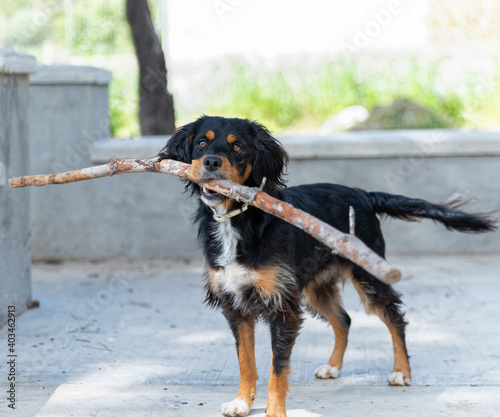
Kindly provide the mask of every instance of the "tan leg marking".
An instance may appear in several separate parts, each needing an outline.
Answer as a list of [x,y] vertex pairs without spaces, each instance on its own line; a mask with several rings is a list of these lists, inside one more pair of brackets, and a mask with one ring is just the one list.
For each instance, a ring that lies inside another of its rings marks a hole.
[[371,314],[372,310],[369,302],[363,290],[363,286],[359,282],[352,280],[353,284],[364,306],[366,314]]
[[236,398],[241,400],[248,401],[250,406],[251,406],[256,396],[256,383],[258,376],[256,366],[254,350],[255,350],[255,336],[254,338],[255,324],[254,320],[249,322],[244,322],[240,325],[238,330],[239,338],[239,343],[238,352],[240,371],[240,385],[238,394]]
[[[278,377],[274,372],[274,368],[272,364],[268,388],[268,396],[265,417],[286,417],[286,399],[289,388],[288,377],[290,373],[290,369],[288,368],[282,371],[282,372]],[[271,364],[273,359],[271,358]]]
[[338,314],[340,312],[341,302],[339,291],[335,283],[331,286],[332,292],[332,296],[323,300],[319,299],[314,287],[314,282],[312,282],[303,290],[306,297],[306,302],[310,304],[314,309],[328,320],[333,329],[335,336],[334,348],[328,363],[329,368],[325,366],[318,368],[315,373],[318,378],[336,378],[343,365],[343,359],[348,341],[349,327],[345,327],[345,324],[339,319]]
[[391,322],[386,317],[383,309],[370,306],[367,298],[363,290],[363,287],[360,283],[353,280],[353,284],[359,295],[365,307],[365,310],[367,314],[375,313],[388,328],[392,339],[394,354],[394,366],[392,374],[390,375],[389,382],[390,385],[411,385],[411,371],[407,354],[406,353],[404,342],[399,335],[397,330]]
[[408,359],[403,342],[401,340],[396,330],[393,326],[388,326],[392,337],[394,350],[394,366],[393,373],[401,373],[403,380],[403,384],[401,383],[399,375],[391,375],[390,380],[391,385],[411,385],[411,370]]
[[255,327],[255,321],[250,320],[238,324],[238,338],[239,342],[238,349],[238,354],[240,373],[240,384],[238,393],[235,399],[230,402],[222,404],[222,413],[227,416],[247,416],[250,412],[257,393],[256,386],[256,382],[258,378],[256,367],[254,350],[255,348],[255,339],[254,335]]
[[411,370],[404,343],[401,339],[396,328],[386,319],[384,313],[378,309],[374,311],[380,319],[385,323],[388,328],[392,338],[394,354],[394,368],[389,380],[390,385],[411,385]]

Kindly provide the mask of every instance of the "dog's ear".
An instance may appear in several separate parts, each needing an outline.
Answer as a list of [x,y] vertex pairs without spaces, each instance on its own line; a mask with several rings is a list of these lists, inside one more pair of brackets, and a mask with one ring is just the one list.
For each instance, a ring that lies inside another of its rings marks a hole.
[[158,155],[160,160],[167,159],[172,159],[181,162],[191,164],[191,148],[193,136],[195,134],[196,122],[191,123],[177,129],[169,140],[164,148],[162,148]]
[[269,193],[273,193],[286,187],[284,177],[284,172],[289,160],[286,152],[279,141],[275,139],[265,127],[257,123],[253,123],[253,132],[255,140],[255,148],[256,152],[252,169],[252,176],[254,183],[258,186],[261,184],[263,177],[266,177],[266,184],[264,190]]

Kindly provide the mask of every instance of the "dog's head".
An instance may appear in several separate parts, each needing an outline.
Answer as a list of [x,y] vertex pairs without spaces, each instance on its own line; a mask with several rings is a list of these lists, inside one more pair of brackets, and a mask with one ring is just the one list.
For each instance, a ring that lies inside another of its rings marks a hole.
[[[226,179],[242,185],[258,187],[262,183],[263,176],[267,178],[264,191],[272,194],[285,187],[283,176],[285,167],[288,161],[288,156],[279,142],[273,138],[267,129],[258,123],[243,119],[203,116],[194,122],[179,128],[173,135],[159,154],[160,159],[171,159],[191,164],[191,174],[193,179],[203,181],[214,179]],[[227,206],[228,201],[226,197],[203,188],[191,182],[186,186],[194,192],[199,192],[202,200],[206,204],[215,208],[223,204]]]

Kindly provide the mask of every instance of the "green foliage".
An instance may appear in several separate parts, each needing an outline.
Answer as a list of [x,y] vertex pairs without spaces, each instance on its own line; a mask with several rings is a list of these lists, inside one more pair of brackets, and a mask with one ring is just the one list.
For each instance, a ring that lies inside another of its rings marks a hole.
[[53,31],[54,26],[54,22],[60,19],[64,11],[64,0],[47,0],[44,4],[43,8],[39,9],[34,8],[31,0],[20,0],[15,2],[2,2],[0,6],[0,43],[7,47],[30,51],[37,49],[37,56],[42,55],[40,53],[42,42],[47,39],[55,38]]
[[138,118],[138,95],[137,80],[127,76],[114,75],[113,80],[110,85],[109,90],[110,132],[112,136],[126,138],[140,135],[140,128]]
[[128,25],[125,18],[125,0],[73,0],[73,11],[71,19],[65,17],[65,0],[43,0],[41,9],[35,9],[31,0],[18,0],[14,2],[3,2],[0,6],[0,43],[8,47],[28,51],[40,58],[43,41],[49,40],[62,48],[70,47],[67,53],[75,55],[85,55],[127,53],[133,52],[133,46]]
[[[464,102],[455,91],[438,91],[439,83],[436,65],[425,67],[413,63],[406,72],[398,75],[388,71],[360,69],[351,62],[338,61],[325,64],[312,71],[297,69],[260,74],[252,71],[239,64],[235,66],[229,79],[219,86],[220,93],[214,95],[207,105],[209,112],[213,114],[230,115],[260,120],[274,130],[308,130],[314,128],[344,108],[357,104],[364,105],[370,112],[377,106],[389,104],[401,98],[406,98],[436,114],[436,120],[442,119],[444,125],[459,127],[464,124],[463,113]],[[437,126],[433,122],[421,127]]]
[[128,53],[133,52],[133,46],[129,28],[124,16],[125,12],[125,0],[90,1],[86,0],[77,0],[74,5],[73,54],[80,55],[84,55]]
[[465,94],[467,106],[465,108],[463,113],[468,125],[485,129],[489,129],[500,130],[500,65],[497,56],[494,62],[495,71],[491,77],[469,72],[465,85],[466,90]]

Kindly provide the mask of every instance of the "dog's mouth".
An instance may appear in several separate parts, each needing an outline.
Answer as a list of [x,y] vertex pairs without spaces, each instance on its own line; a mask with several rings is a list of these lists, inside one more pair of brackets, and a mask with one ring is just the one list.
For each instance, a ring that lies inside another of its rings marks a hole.
[[[215,191],[213,191],[202,185],[200,185],[200,197],[202,202],[211,207],[215,208],[225,203],[229,198]],[[228,179],[220,172],[216,172],[209,175],[206,173],[199,179],[203,182],[207,182],[211,180],[223,180]]]
[[210,190],[205,187],[201,187],[201,189],[200,191],[202,196],[206,198],[210,199],[218,197],[223,197],[222,195],[214,191]]
[[202,201],[211,206],[220,204],[221,203],[227,199],[227,197],[214,191],[208,189],[208,188],[204,187],[200,187],[200,194]]

